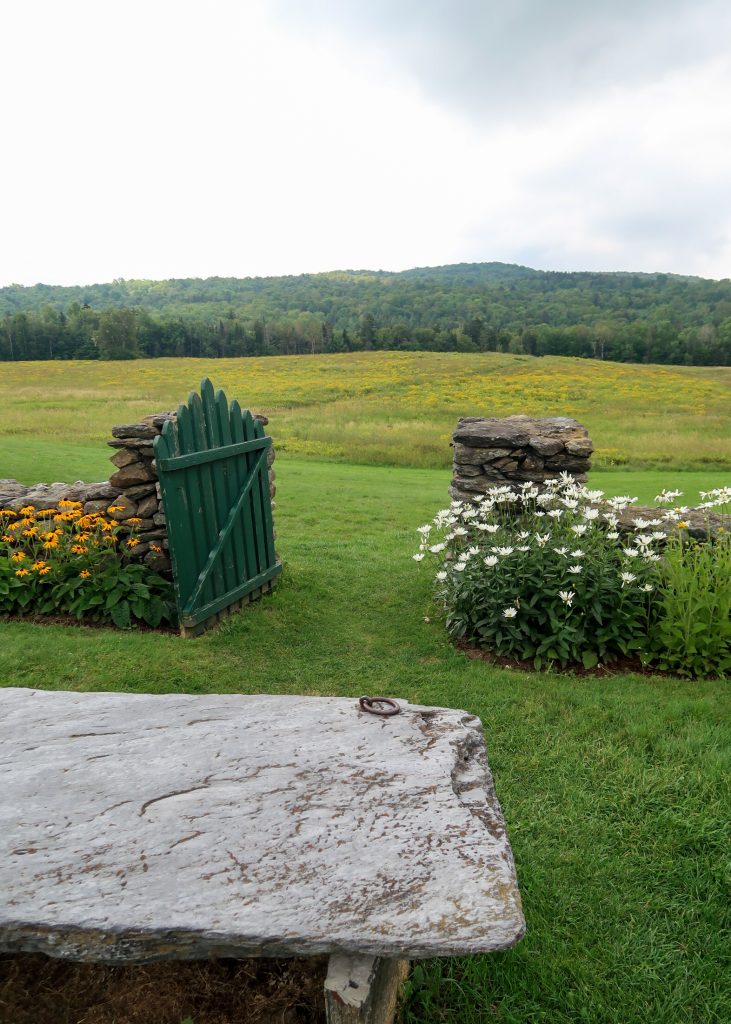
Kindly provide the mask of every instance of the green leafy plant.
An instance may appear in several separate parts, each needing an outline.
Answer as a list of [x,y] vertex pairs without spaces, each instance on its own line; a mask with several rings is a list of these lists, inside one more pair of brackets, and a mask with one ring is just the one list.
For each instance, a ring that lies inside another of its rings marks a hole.
[[123,524],[107,516],[85,513],[78,502],[61,501],[58,509],[37,510],[28,505],[18,514],[11,510],[0,510],[0,612],[15,614],[67,614],[93,621],[110,621],[123,630],[141,621],[155,628],[163,622],[174,622],[176,616],[172,585],[146,565],[129,560],[129,556],[140,543],[134,532],[135,520],[128,520]]
[[[656,598],[658,615],[656,623],[648,638],[647,658],[661,668],[681,675],[698,676],[725,675],[731,668],[731,535],[721,527],[717,533],[701,543],[689,537],[684,523],[679,523],[680,530],[667,544],[662,561]],[[710,493],[712,501],[709,507],[719,504],[718,498],[730,497],[724,488]]]

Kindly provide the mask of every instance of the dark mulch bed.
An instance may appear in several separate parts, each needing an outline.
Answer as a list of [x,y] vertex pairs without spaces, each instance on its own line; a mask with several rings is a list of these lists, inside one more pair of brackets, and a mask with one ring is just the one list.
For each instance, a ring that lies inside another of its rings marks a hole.
[[[545,667],[540,671],[548,671],[568,675],[574,675],[600,678],[620,674],[635,674],[647,676],[663,676],[673,678],[679,678],[671,673],[649,666],[644,666],[638,657],[620,657],[614,661],[587,669],[580,663],[573,664],[563,668],[557,665],[551,668]],[[502,657],[475,646],[464,640],[458,640],[455,646],[471,660],[482,660],[490,664],[507,669],[514,669],[526,672],[536,672],[532,661]]]
[[36,954],[0,954],[0,1024],[180,1024],[190,1017],[195,1024],[325,1024],[323,988],[327,965],[327,958],[168,962],[138,966],[114,966],[72,963]]
[[151,632],[179,636],[179,631],[177,627],[162,624],[154,628],[143,622],[137,622],[127,630],[121,630],[111,622],[99,622],[86,619],[79,619],[74,616],[61,614],[53,615],[45,615],[33,613],[23,615],[13,614],[6,614],[0,615],[0,622],[21,622],[45,625],[60,625],[86,629],[107,629],[112,631],[129,633],[138,632]]

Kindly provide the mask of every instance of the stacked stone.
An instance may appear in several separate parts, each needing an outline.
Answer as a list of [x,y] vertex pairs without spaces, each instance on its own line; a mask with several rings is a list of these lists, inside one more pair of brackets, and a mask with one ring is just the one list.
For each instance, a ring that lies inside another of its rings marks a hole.
[[586,482],[593,445],[585,428],[575,420],[563,417],[534,419],[522,414],[501,419],[470,417],[460,419],[452,441],[454,449],[453,476],[449,492],[455,500],[473,501],[492,487],[530,482],[540,486],[546,480],[568,471],[578,482]]
[[64,500],[82,503],[85,513],[105,511],[111,501],[119,494],[119,490],[105,481],[89,484],[79,481],[73,484],[55,482],[50,484],[40,483],[29,486],[20,484],[16,479],[0,479],[0,507],[11,509],[16,512],[27,505],[31,505],[38,510],[57,508],[60,501]]
[[[154,441],[168,420],[175,420],[175,413],[158,413],[146,417],[137,423],[112,426],[112,439],[106,443],[116,450],[110,461],[118,468],[109,479],[109,484],[116,492],[109,516],[122,524],[133,519],[137,521],[129,524],[141,542],[129,553],[134,560],[142,560],[156,572],[168,576],[172,570],[169,557],[166,521],[154,459]],[[108,501],[104,508],[97,509],[107,513]]]
[[[275,507],[275,502],[276,486],[275,482],[276,476],[275,472],[272,467],[275,457],[275,453],[273,445],[267,449],[267,462],[269,487],[272,511]],[[253,418],[265,427],[269,424],[269,420],[266,415],[259,413],[252,413]]]

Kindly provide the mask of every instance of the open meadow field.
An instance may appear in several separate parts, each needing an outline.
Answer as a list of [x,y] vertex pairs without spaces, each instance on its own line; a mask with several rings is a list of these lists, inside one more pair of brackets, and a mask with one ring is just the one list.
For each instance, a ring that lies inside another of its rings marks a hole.
[[[728,976],[728,781],[731,764],[731,702],[727,680],[685,680],[657,675],[622,674],[602,677],[505,669],[465,657],[451,645],[431,596],[431,572],[413,561],[418,527],[447,503],[449,436],[459,415],[569,414],[586,424],[601,454],[591,485],[649,501],[663,487],[680,486],[693,503],[696,491],[728,483],[731,477],[731,371],[629,366],[503,355],[376,354],[236,360],[3,364],[0,375],[3,402],[1,478],[101,480],[110,470],[104,442],[111,425],[174,406],[207,375],[231,397],[269,414],[277,451],[277,546],[285,568],[275,591],[202,637],[10,621],[0,621],[0,686],[163,693],[223,692],[358,696],[372,690],[424,704],[463,708],[483,719],[491,765],[515,855],[527,923],[527,936],[515,949],[494,956],[424,962],[412,975],[400,1024],[724,1024],[731,1019],[731,983]],[[29,992],[28,977],[0,959],[0,1024],[149,1024],[153,1004],[156,1024],[215,1024],[236,1019],[221,1001],[211,1009],[205,981],[181,987],[140,972],[117,982],[106,968],[96,988],[93,972],[69,964]]]
[[[280,453],[361,464],[445,468],[450,464],[449,439],[459,416],[564,415],[575,417],[587,427],[596,447],[594,468],[731,470],[731,369],[618,364],[559,357],[536,358],[501,354],[371,352],[355,354],[211,360],[165,359],[124,362],[48,362],[4,363],[0,366],[3,454],[0,475],[20,477],[17,467],[29,459],[37,469],[35,479],[104,476],[105,456],[96,443],[108,437],[110,425],[177,406],[205,375],[244,406],[270,415],[270,430]],[[55,451],[63,450],[63,465],[55,460]]]

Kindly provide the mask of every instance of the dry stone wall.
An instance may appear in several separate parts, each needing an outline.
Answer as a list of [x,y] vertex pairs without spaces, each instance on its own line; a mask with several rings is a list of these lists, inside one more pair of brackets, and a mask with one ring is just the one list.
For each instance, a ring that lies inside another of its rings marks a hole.
[[110,486],[118,491],[109,515],[121,523],[132,521],[140,543],[134,551],[134,558],[142,560],[160,574],[169,574],[171,570],[169,555],[166,522],[154,460],[154,440],[161,432],[166,421],[175,419],[175,413],[160,413],[146,417],[137,423],[112,426],[112,439],[106,443],[116,451],[110,458],[116,470],[109,479]]
[[[81,502],[85,513],[102,513],[133,529],[140,542],[128,555],[130,559],[143,561],[161,575],[171,576],[166,520],[154,458],[154,438],[160,434],[165,423],[176,418],[175,412],[151,414],[136,423],[115,425],[111,428],[112,438],[107,443],[115,452],[110,458],[115,468],[108,481],[87,484],[81,481],[71,484],[59,482],[26,486],[13,479],[0,479],[0,506],[19,512],[23,506],[32,505],[39,510],[57,507],[59,501],[65,500]],[[272,503],[276,492],[275,475],[273,468],[274,450],[271,446],[267,451],[270,495]],[[269,422],[266,416],[253,414],[265,427]]]
[[521,414],[501,419],[470,417],[460,419],[452,441],[454,450],[453,475],[449,491],[454,500],[474,501],[492,487],[530,482],[540,486],[545,480],[556,477],[562,472],[568,472],[579,482],[586,482],[593,446],[585,428],[575,420],[563,417],[535,419]]
[[[524,415],[517,415],[501,419],[469,417],[460,419],[452,441],[454,451],[453,474],[449,492],[452,498],[458,501],[477,502],[491,487],[532,483],[539,488],[548,479],[557,477],[561,472],[568,472],[580,483],[586,483],[593,446],[585,428],[575,420],[563,417],[545,418],[531,418]],[[731,517],[712,513],[704,509],[689,509],[682,513],[686,531],[691,538],[701,541],[731,529]],[[619,517],[618,529],[633,534],[637,519],[653,519],[658,513],[657,507],[631,506]],[[677,532],[675,521],[657,523],[653,528],[663,532],[669,537]]]

